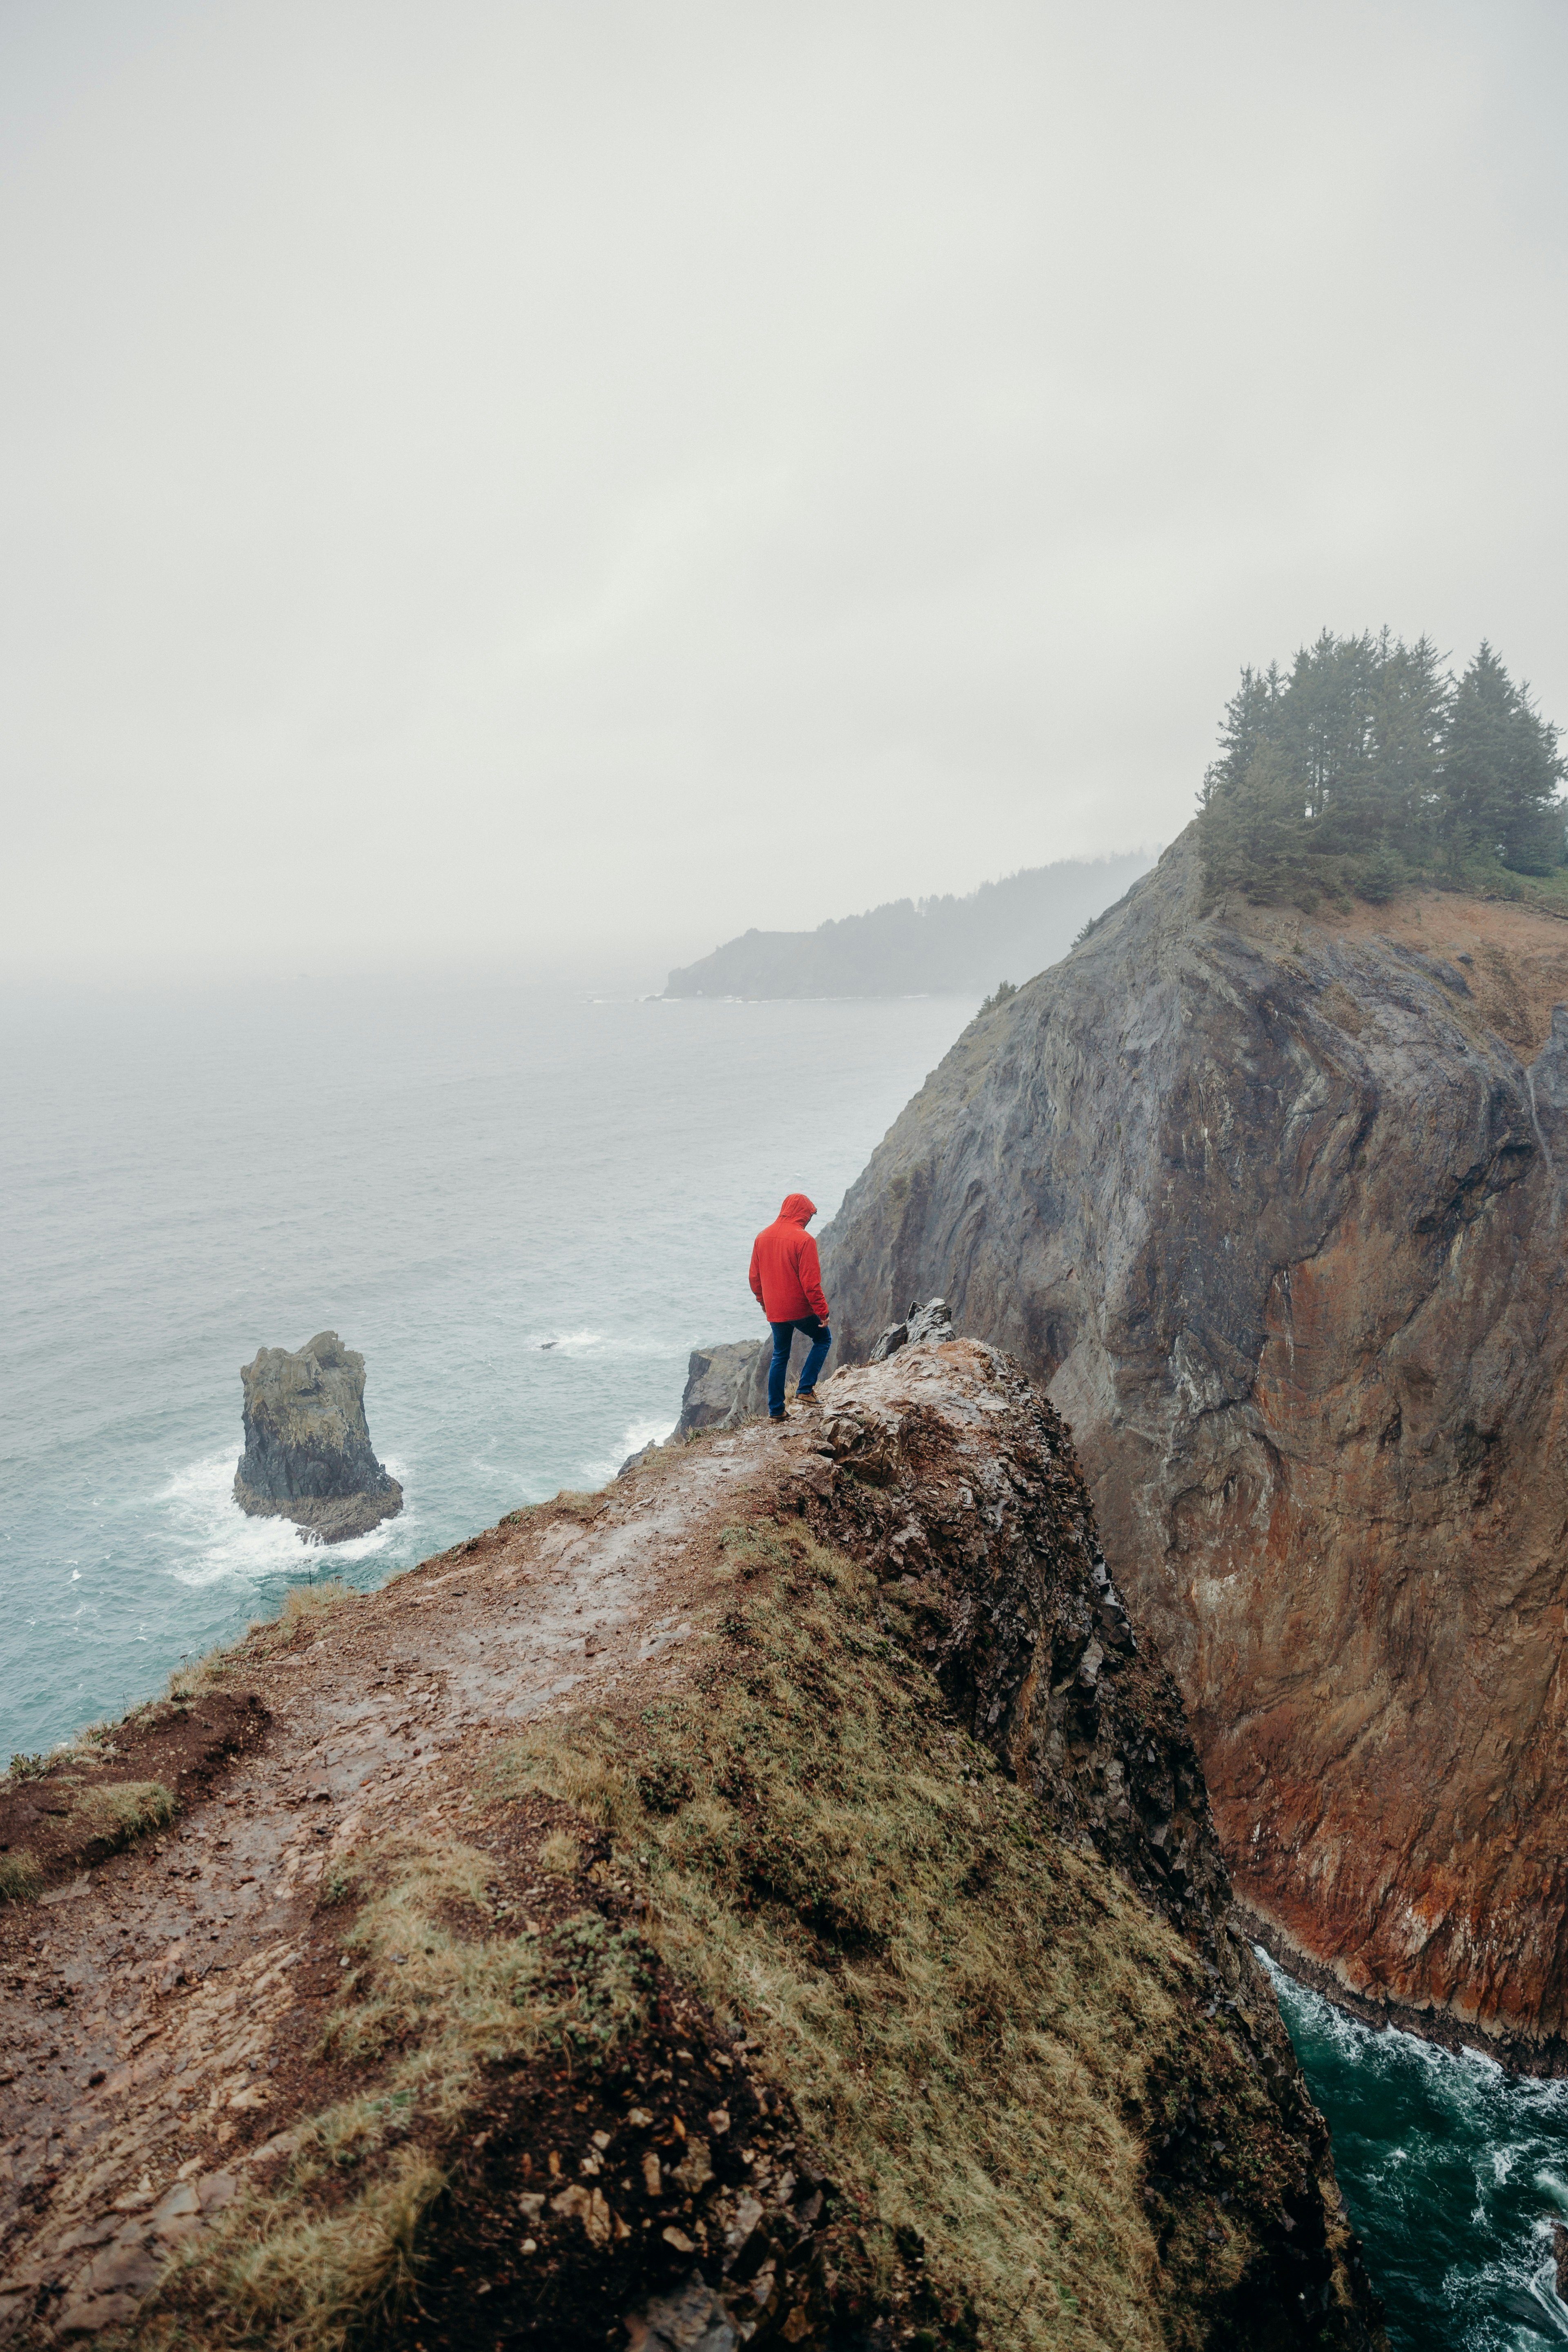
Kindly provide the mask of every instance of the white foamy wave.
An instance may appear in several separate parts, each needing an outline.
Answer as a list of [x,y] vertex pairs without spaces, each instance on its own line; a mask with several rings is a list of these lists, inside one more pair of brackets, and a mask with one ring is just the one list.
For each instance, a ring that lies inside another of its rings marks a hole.
[[585,1463],[581,1474],[584,1485],[603,1484],[614,1478],[625,1462],[651,1444],[663,1444],[673,1433],[675,1424],[662,1415],[657,1418],[640,1419],[632,1423],[624,1432],[615,1454]]
[[[272,1577],[321,1572],[326,1554],[323,1547],[303,1544],[293,1523],[284,1517],[253,1517],[243,1512],[232,1496],[236,1457],[228,1453],[202,1459],[174,1475],[154,1499],[165,1511],[166,1574],[188,1588],[202,1588],[228,1579],[253,1585]],[[408,1527],[406,1508],[401,1518],[388,1520],[364,1536],[331,1548],[330,1558],[338,1566],[371,1557]],[[402,1483],[402,1467],[389,1459],[386,1467]]]
[[[1376,2275],[1380,2255],[1395,2246],[1394,2285],[1404,2302],[1398,2342],[1432,2340],[1410,2335],[1409,2277],[1399,2278],[1398,2266],[1431,2259],[1436,2245],[1453,2249],[1454,2260],[1425,2270],[1426,2291],[1446,2319],[1442,2341],[1459,2352],[1528,2352],[1544,2341],[1568,2343],[1568,2307],[1556,2294],[1552,2221],[1568,2210],[1568,2172],[1558,2154],[1568,2122],[1568,2079],[1510,2077],[1495,2060],[1474,2051],[1451,2052],[1394,2028],[1376,2032],[1294,1982],[1259,1950],[1279,1998],[1285,2020],[1326,2109],[1336,2086],[1355,2084],[1354,2119],[1339,2151],[1341,2179]],[[1447,2228],[1440,2239],[1431,2231],[1435,2207],[1443,2210]],[[1429,2250],[1412,2258],[1413,2243]]]
[[523,1345],[531,1351],[567,1357],[591,1357],[609,1362],[626,1360],[660,1359],[684,1360],[697,1342],[669,1333],[609,1334],[600,1331],[555,1331],[542,1329],[528,1334]]
[[629,1454],[640,1451],[651,1443],[663,1443],[673,1432],[674,1425],[660,1416],[654,1419],[640,1420],[633,1423],[625,1433],[620,1442],[619,1460],[623,1460]]
[[1463,2352],[1537,2352],[1542,2342],[1568,2342],[1568,2311],[1555,2291],[1555,2261],[1549,2245],[1537,2240],[1515,2252],[1501,2254],[1464,2278],[1451,2272],[1443,2282],[1445,2298],[1458,2317]]

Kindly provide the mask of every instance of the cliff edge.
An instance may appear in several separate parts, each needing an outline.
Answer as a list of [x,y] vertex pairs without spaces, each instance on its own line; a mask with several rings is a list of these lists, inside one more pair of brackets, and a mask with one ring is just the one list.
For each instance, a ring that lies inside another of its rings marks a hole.
[[[0,1907],[7,2032],[33,2091],[0,2148],[0,2337],[26,2348],[86,2338],[151,2352],[246,2341],[308,2352],[367,2341],[437,2352],[501,2342],[635,2351],[1058,2346],[1380,2349],[1384,2340],[1314,2111],[1266,1983],[1230,1924],[1226,1879],[1177,1692],[1113,1585],[1064,1427],[1008,1360],[982,1344],[921,1345],[825,1384],[822,1420],[705,1432],[589,1495],[521,1512],[369,1597],[317,1587],[139,1714],[52,1766],[35,1815],[82,1827],[74,1853],[60,1828],[36,1900]],[[172,1780],[133,1846],[106,1858],[89,1840],[107,1772],[128,1781],[157,1752]]]
[[960,1327],[1007,1349],[1043,1382],[1075,1430],[1109,1554],[1180,1680],[1238,1896],[1279,1955],[1364,2013],[1481,2046],[1530,2071],[1568,2068],[1562,1650],[1568,1588],[1568,1335],[1563,1247],[1568,1143],[1568,928],[1519,907],[1431,893],[1316,917],[1229,901],[1207,909],[1190,832],[1070,957],[972,1025],[888,1135],[823,1239],[825,1278],[844,1356],[865,1356],[894,1302],[943,1292]]

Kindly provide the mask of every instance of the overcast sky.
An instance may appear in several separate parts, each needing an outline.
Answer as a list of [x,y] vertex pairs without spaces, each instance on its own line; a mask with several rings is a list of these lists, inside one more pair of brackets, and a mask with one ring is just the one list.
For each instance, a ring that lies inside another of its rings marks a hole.
[[1235,673],[1330,626],[1426,630],[1462,660],[1484,633],[1567,720],[1564,196],[1568,15],[1562,1],[1274,5],[572,0],[4,0],[0,7],[0,749],[6,801],[0,958],[13,976],[170,975],[647,957],[649,980],[750,924],[793,927],[1058,857],[1169,839],[1185,820]]

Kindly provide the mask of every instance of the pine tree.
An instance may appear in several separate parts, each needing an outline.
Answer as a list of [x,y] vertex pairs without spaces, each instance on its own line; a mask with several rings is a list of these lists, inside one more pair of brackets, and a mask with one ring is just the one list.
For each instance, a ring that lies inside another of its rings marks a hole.
[[1210,889],[1237,887],[1259,900],[1313,904],[1326,891],[1346,905],[1351,889],[1379,904],[1419,873],[1484,880],[1499,861],[1519,872],[1544,874],[1568,863],[1564,804],[1556,793],[1568,770],[1558,753],[1558,737],[1486,644],[1456,688],[1429,636],[1407,645],[1384,630],[1340,638],[1326,631],[1297,654],[1289,676],[1247,668],[1221,721],[1219,751],[1200,792],[1200,844]]
[[1256,743],[1244,772],[1234,780],[1227,774],[1217,783],[1205,815],[1202,837],[1205,876],[1215,891],[1236,887],[1260,903],[1279,903],[1310,886],[1302,843],[1301,793],[1298,761],[1280,742],[1264,737]]
[[1367,768],[1377,662],[1376,644],[1370,635],[1337,640],[1326,630],[1312,647],[1299,652],[1279,712],[1279,735],[1299,766],[1306,823],[1322,828],[1321,846],[1352,846],[1359,829],[1360,791]]
[[1564,863],[1563,810],[1556,792],[1568,769],[1557,751],[1558,730],[1539,717],[1526,687],[1516,687],[1489,644],[1484,642],[1455,692],[1445,747],[1440,820],[1444,851],[1452,871],[1475,856],[1494,856],[1514,871],[1543,875]]
[[1410,646],[1392,640],[1385,629],[1380,641],[1377,674],[1371,704],[1371,752],[1365,793],[1366,831],[1386,875],[1390,845],[1395,843],[1413,864],[1424,861],[1433,835],[1452,690],[1433,642],[1425,635]]
[[1244,667],[1237,692],[1226,706],[1219,732],[1220,758],[1207,769],[1200,793],[1200,807],[1206,808],[1213,795],[1243,782],[1256,750],[1270,736],[1285,685],[1276,664],[1263,674]]

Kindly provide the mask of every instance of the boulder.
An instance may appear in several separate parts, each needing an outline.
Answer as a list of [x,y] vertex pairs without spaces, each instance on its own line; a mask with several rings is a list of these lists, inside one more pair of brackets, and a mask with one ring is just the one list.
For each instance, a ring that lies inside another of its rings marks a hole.
[[234,1498],[248,1515],[287,1517],[300,1528],[301,1540],[331,1544],[363,1534],[402,1508],[402,1488],[373,1454],[363,1406],[365,1370],[363,1354],[345,1348],[334,1332],[325,1330],[297,1351],[263,1348],[243,1370],[245,1451],[235,1473]]
[[[772,1352],[772,1339],[725,1343],[691,1351],[689,1374],[674,1439],[679,1441],[700,1430],[714,1426],[731,1428],[747,1419],[767,1414],[767,1385]],[[788,1376],[788,1391],[792,1395],[811,1342],[799,1331],[794,1337]]]
[[869,1350],[869,1361],[883,1362],[905,1346],[928,1341],[939,1343],[954,1336],[951,1316],[945,1300],[940,1297],[925,1303],[912,1302],[905,1320],[885,1328]]
[[710,1426],[733,1427],[743,1419],[766,1411],[766,1383],[772,1340],[750,1339],[692,1350],[689,1362],[689,1373],[675,1435],[678,1440]]

